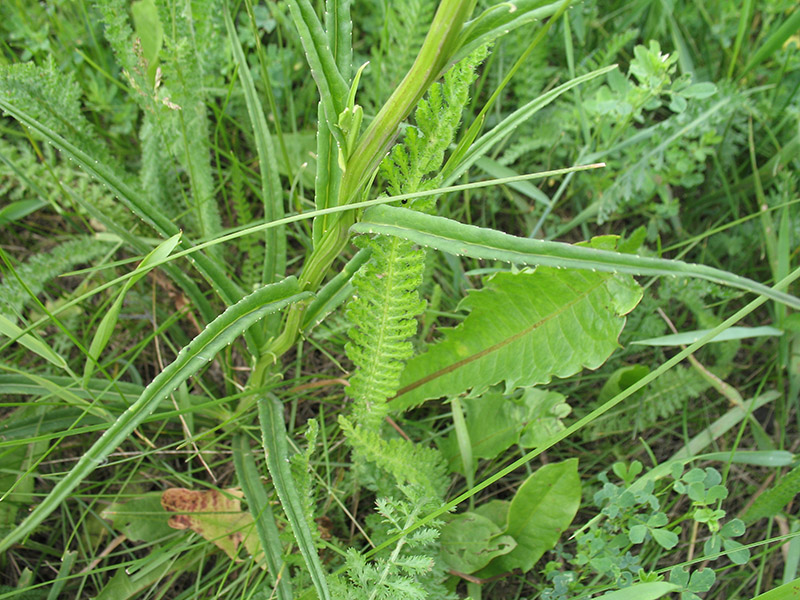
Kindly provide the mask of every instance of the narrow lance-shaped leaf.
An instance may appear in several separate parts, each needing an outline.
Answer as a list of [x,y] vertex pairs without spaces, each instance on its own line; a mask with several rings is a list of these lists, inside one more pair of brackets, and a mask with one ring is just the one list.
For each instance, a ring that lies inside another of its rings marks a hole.
[[[170,237],[180,232],[178,227],[165,215],[153,209],[140,193],[132,188],[116,173],[112,167],[91,156],[33,117],[22,108],[0,98],[0,109],[7,112],[23,125],[34,131],[73,160],[87,172],[109,188],[119,199],[122,203],[163,237]],[[217,262],[201,252],[197,252],[192,256],[200,272],[209,280],[225,302],[231,304],[242,298],[242,291],[223,270]],[[180,244],[183,249],[190,249],[192,244],[184,236]],[[261,343],[260,335],[255,337],[254,346],[259,347]]]
[[553,377],[567,377],[582,369],[599,367],[618,346],[617,338],[624,325],[624,315],[634,308],[641,297],[641,290],[630,276],[541,267],[534,272],[498,273],[491,278],[483,289],[470,293],[460,305],[471,313],[458,327],[448,330],[445,340],[409,361],[401,379],[401,387],[391,405],[394,409],[402,409],[419,404],[427,399],[459,394],[470,388],[481,389],[505,380],[507,389],[546,383]]
[[342,78],[346,81],[350,81],[352,66],[352,22],[350,14],[351,0],[326,0],[325,24],[328,41],[333,56]]
[[143,259],[126,282],[111,307],[102,318],[90,345],[83,375],[85,384],[89,380],[101,354],[110,339],[117,322],[125,296],[135,283],[149,272],[154,264],[164,261],[179,243],[181,233],[178,233],[160,244]]
[[[337,67],[336,60],[329,45],[327,36],[309,0],[288,0],[287,2],[296,28],[300,37],[312,75],[318,87],[327,122],[335,136],[338,132],[337,124],[339,114],[344,108],[344,104],[348,94],[348,85]],[[344,139],[338,139],[339,143],[343,144]]]
[[65,500],[72,491],[108,457],[158,405],[169,394],[206,364],[218,352],[266,314],[278,310],[291,303],[309,298],[312,294],[300,291],[297,280],[292,277],[281,282],[261,288],[227,309],[179,353],[175,360],[162,371],[145,389],[139,398],[131,405],[81,457],[72,470],[59,481],[53,489],[19,526],[0,541],[0,553],[4,551],[27,536]]
[[320,599],[329,600],[331,596],[327,586],[324,569],[316,550],[313,537],[304,513],[302,500],[291,472],[288,455],[287,433],[285,428],[282,404],[273,396],[268,396],[259,401],[259,415],[268,470],[283,508],[293,532],[299,548],[308,568],[309,574]]
[[[262,105],[258,97],[252,77],[227,5],[225,4],[223,13],[227,31],[234,57],[238,67],[238,74],[243,90],[248,113],[255,139],[261,178],[262,202],[264,209],[264,221],[269,222],[284,218],[284,199],[274,147]],[[284,226],[267,229],[263,232],[265,248],[264,261],[261,282],[268,285],[284,275],[286,262],[286,239]],[[277,334],[279,319],[271,317],[266,320],[268,337]]]
[[453,220],[388,206],[376,206],[366,210],[361,221],[350,228],[356,233],[378,233],[403,237],[421,245],[435,248],[453,254],[525,265],[541,265],[639,275],[658,276],[670,275],[703,279],[758,294],[800,310],[800,299],[791,295],[728,272],[710,267],[681,261],[624,254],[548,241],[517,237],[497,231],[463,224]]
[[66,361],[53,349],[31,333],[27,333],[15,323],[0,314],[0,335],[8,337],[13,341],[15,341],[56,366],[64,370],[67,366]]
[[[336,141],[325,119],[324,110],[321,102],[318,107],[318,128],[316,138],[316,144],[317,153],[315,183],[315,207],[319,210],[336,206],[342,177],[342,171],[337,159],[338,149]],[[314,218],[313,225],[313,241],[315,248],[319,245],[323,236],[340,215],[321,215]]]
[[541,0],[518,0],[514,2],[500,2],[488,8],[476,18],[465,23],[462,30],[459,49],[452,62],[456,62],[477,48],[498,38],[521,26],[549,17],[555,13],[565,0],[560,0],[545,5]]
[[277,593],[278,600],[292,600],[292,589],[290,578],[279,576],[286,567],[282,557],[283,551],[282,545],[268,495],[261,479],[261,472],[256,466],[255,460],[247,436],[241,434],[236,437],[233,447],[233,456],[236,473],[248,504],[249,509],[254,519],[259,539],[265,551],[265,556]]

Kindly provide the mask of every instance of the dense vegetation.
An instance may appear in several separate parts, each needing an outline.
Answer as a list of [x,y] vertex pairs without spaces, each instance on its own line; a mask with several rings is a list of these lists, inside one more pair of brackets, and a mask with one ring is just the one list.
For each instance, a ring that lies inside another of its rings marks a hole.
[[0,598],[340,598],[355,599],[790,598],[797,583],[800,398],[800,198],[800,12],[795,1],[585,0],[494,2],[487,0],[294,0],[260,3],[219,0],[0,2],[0,416]]

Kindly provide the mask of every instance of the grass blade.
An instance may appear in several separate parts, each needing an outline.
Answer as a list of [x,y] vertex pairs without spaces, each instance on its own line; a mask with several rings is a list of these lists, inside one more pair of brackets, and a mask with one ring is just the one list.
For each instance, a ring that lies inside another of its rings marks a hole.
[[0,553],[5,551],[31,533],[49,516],[88,475],[92,473],[177,386],[190,377],[218,352],[266,314],[278,310],[291,303],[311,297],[310,292],[300,292],[296,278],[288,278],[282,282],[267,286],[249,295],[225,311],[179,353],[175,360],[160,373],[145,389],[141,395],[106,431],[83,455],[73,468],[19,526],[0,541]]
[[274,485],[312,579],[315,588],[320,599],[327,600],[331,598],[327,585],[324,569],[317,553],[311,531],[305,517],[301,500],[291,472],[288,455],[287,434],[283,417],[283,405],[273,396],[269,395],[259,401],[259,415],[267,464]]
[[258,471],[246,436],[240,434],[235,441],[233,448],[234,463],[238,479],[246,498],[249,509],[254,519],[258,535],[264,551],[269,570],[275,580],[275,586],[278,600],[292,600],[292,589],[288,573],[282,558],[283,549],[281,545],[278,531],[268,497]]
[[[87,172],[109,188],[127,208],[143,220],[162,236],[167,238],[179,233],[178,227],[164,214],[156,210],[107,165],[93,158],[18,107],[0,98],[0,109],[7,112],[23,125],[36,132],[83,168]],[[194,257],[197,267],[227,304],[233,304],[242,298],[243,292],[231,279],[220,265],[202,253],[197,253]],[[192,244],[184,237],[181,243],[182,249],[190,249]]]
[[464,24],[461,35],[461,45],[452,62],[457,62],[479,47],[496,39],[519,27],[548,17],[554,14],[564,2],[560,0],[549,4],[543,4],[542,0],[523,0],[512,3],[508,2],[499,3],[487,9],[476,18]]
[[[287,0],[296,29],[301,39],[308,63],[320,93],[321,101],[324,107],[325,115],[329,127],[334,134],[338,133],[338,115],[344,109],[349,90],[348,85],[337,67],[336,61],[329,45],[327,36],[309,0]],[[344,139],[338,139],[340,144],[344,143]]]
[[384,205],[366,210],[361,222],[352,226],[351,230],[360,233],[378,233],[398,236],[422,245],[454,254],[528,265],[540,265],[625,273],[633,275],[668,275],[699,278],[761,295],[800,310],[800,299],[743,277],[707,266],[666,259],[636,256],[569,245],[564,243],[515,237],[498,231],[467,225],[441,217]]
[[790,37],[797,34],[797,32],[800,28],[800,9],[795,8],[785,21],[771,34],[753,55],[748,62],[739,75],[740,79],[744,78],[751,70],[777,52]]
[[20,344],[59,368],[64,369],[68,368],[65,360],[45,343],[37,338],[32,333],[26,333],[20,327],[4,316],[0,315],[0,335],[3,335]]
[[617,65],[611,65],[575,78],[541,95],[510,114],[494,128],[482,136],[463,153],[457,150],[454,154],[455,160],[449,160],[444,169],[444,178],[445,184],[452,183],[481,157],[485,155],[492,147],[534,114],[558,98],[562,94],[578,85],[605,74],[617,68]]
[[83,375],[84,382],[88,382],[98,362],[99,357],[110,339],[117,322],[124,299],[127,293],[135,283],[149,272],[151,265],[164,261],[178,244],[182,234],[178,233],[160,244],[143,259],[126,282],[111,307],[102,318],[89,347]]
[[[284,206],[283,193],[273,144],[262,105],[257,95],[252,77],[226,3],[223,13],[228,35],[242,86],[249,116],[253,130],[259,162],[259,169],[261,174],[262,198],[264,209],[264,219],[269,222],[282,218],[284,214]],[[264,230],[265,253],[262,283],[267,284],[274,282],[276,277],[282,277],[285,271],[286,259],[286,239],[284,226]],[[270,329],[268,336],[277,334],[273,329],[278,327],[278,321],[269,318]]]

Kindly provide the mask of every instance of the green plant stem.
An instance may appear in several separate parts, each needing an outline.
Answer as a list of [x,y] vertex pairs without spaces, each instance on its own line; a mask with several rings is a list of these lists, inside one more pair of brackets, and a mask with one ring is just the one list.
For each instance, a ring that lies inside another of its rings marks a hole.
[[357,196],[359,191],[379,164],[395,137],[399,126],[433,82],[439,77],[457,51],[462,27],[473,11],[477,0],[443,0],[437,10],[426,38],[412,67],[359,139],[348,161],[340,190],[340,204],[352,202]]
[[[412,67],[359,139],[348,161],[339,192],[338,205],[343,206],[354,201],[379,164],[392,142],[400,125],[426,91],[441,74],[457,51],[462,27],[474,9],[476,0],[443,0],[439,6],[428,34]],[[317,288],[335,259],[340,255],[349,238],[349,229],[355,218],[352,213],[345,213],[325,232],[305,263],[300,278],[301,289],[313,291]],[[287,315],[282,332],[262,347],[251,378],[251,387],[258,387],[263,384],[270,368],[277,363],[279,358],[292,347],[298,336],[305,308],[304,304],[291,307]]]

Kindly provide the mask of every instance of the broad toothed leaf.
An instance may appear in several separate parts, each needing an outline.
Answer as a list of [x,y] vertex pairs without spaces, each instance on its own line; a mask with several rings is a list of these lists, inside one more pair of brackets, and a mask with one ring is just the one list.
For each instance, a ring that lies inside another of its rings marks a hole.
[[401,379],[401,388],[391,405],[396,411],[417,405],[428,399],[457,394],[471,388],[482,388],[504,381],[507,389],[546,383],[554,377],[568,377],[582,369],[599,367],[618,346],[617,338],[625,322],[624,315],[634,308],[641,297],[641,289],[630,276],[579,270],[560,270],[556,268],[540,267],[534,272],[527,270],[517,273],[502,272],[492,277],[483,289],[472,293],[460,305],[471,313],[462,324],[448,332],[445,340],[409,362]]

